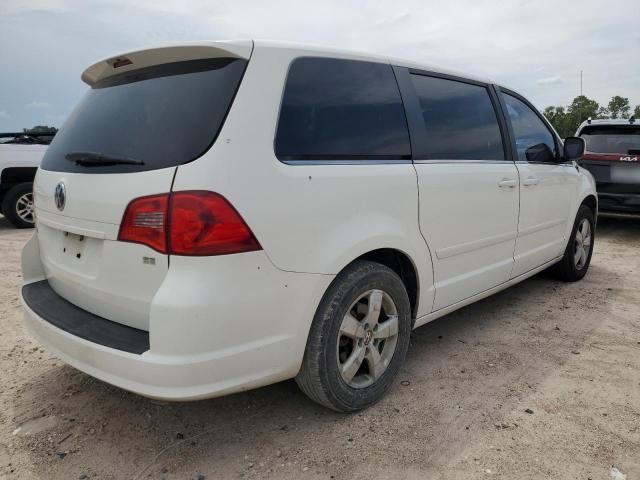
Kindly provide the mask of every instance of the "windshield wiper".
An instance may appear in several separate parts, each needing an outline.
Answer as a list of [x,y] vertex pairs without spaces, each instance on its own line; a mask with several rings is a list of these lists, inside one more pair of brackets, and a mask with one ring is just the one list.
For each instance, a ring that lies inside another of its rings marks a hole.
[[95,166],[126,165],[144,165],[144,161],[125,157],[115,157],[96,152],[70,152],[65,155],[65,159],[67,160],[83,166]]

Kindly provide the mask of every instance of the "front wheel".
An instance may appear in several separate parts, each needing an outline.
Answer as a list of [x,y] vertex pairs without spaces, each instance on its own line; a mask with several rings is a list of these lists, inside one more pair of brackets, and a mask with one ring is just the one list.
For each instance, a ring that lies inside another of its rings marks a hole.
[[552,268],[556,276],[562,280],[572,282],[580,280],[585,276],[589,267],[592,255],[595,238],[595,224],[594,213],[588,206],[582,205],[579,209],[576,217],[570,238],[563,257],[561,261]]
[[13,186],[6,194],[2,203],[2,212],[10,223],[17,228],[29,228],[35,225],[33,202],[33,195],[32,191],[33,185],[30,181]]
[[315,315],[310,332],[301,370],[296,378],[298,385],[313,401],[339,412],[352,412],[360,410],[378,401],[391,386],[408,350],[411,327],[411,312],[409,299],[405,288],[397,273],[385,266],[371,261],[356,261],[338,275],[325,294]]

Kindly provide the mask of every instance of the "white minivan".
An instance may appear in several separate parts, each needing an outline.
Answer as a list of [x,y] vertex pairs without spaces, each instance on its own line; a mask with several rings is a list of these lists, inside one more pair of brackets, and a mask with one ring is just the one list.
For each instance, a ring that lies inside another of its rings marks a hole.
[[264,42],[243,41],[179,45],[131,52],[95,63],[81,75],[90,87],[50,146],[34,181],[36,232],[22,252],[24,321],[34,337],[63,361],[106,382],[151,398],[193,400],[237,392],[292,378],[314,401],[340,412],[357,411],[377,401],[391,385],[408,351],[410,330],[552,267],[565,281],[581,280],[589,266],[594,241],[597,200],[592,176],[574,162],[584,151],[584,141],[573,137],[562,142],[546,120],[521,95],[493,83],[385,57]]

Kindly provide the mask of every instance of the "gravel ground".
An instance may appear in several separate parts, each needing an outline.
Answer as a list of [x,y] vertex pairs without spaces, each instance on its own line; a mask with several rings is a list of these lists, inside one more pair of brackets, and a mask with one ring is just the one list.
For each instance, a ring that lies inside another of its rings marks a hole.
[[31,232],[13,230],[0,216],[0,478],[55,478],[72,479],[109,478],[224,479],[228,478],[329,479],[428,479],[515,478],[594,479],[640,479],[640,219],[601,219],[591,270],[582,282],[566,285],[541,274],[501,293],[415,330],[408,358],[398,381],[382,402],[360,414],[348,416],[332,413],[308,401],[291,381],[234,396],[192,403],[167,404],[142,398],[100,382],[56,360],[29,338],[21,325],[19,252]]

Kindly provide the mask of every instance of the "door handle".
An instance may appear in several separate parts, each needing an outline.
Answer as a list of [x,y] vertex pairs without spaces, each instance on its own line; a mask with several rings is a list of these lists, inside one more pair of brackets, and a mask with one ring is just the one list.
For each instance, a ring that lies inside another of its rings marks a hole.
[[538,184],[539,183],[539,179],[534,177],[529,177],[524,180],[523,179],[522,185],[525,186],[534,186]]
[[518,182],[516,179],[503,178],[498,184],[499,188],[504,188],[508,187],[509,188],[513,188],[517,186]]

